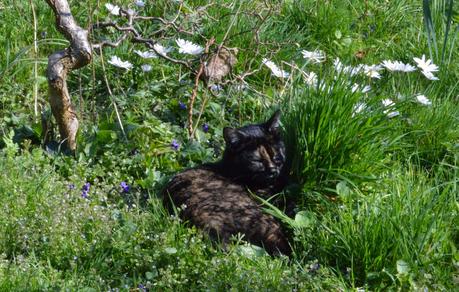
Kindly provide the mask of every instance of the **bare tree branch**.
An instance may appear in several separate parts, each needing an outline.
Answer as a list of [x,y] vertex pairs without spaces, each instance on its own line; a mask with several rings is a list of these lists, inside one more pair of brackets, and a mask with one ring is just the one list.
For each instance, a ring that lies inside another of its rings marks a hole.
[[52,112],[57,122],[62,140],[63,140],[72,152],[76,149],[76,135],[79,125],[77,114],[72,104],[66,81],[68,73],[72,70],[80,68],[91,62],[92,56],[91,46],[88,40],[88,32],[77,25],[73,17],[68,4],[67,0],[45,0],[54,12],[56,19],[56,27],[66,38],[70,43],[70,47],[56,52],[49,56],[47,72],[47,77],[49,86],[50,102]]

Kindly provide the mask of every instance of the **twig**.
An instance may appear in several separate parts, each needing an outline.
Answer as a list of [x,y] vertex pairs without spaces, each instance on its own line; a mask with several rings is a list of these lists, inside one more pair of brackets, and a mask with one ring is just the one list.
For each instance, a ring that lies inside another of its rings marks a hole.
[[103,57],[102,50],[100,50],[101,61],[104,79],[107,89],[109,93],[110,98],[114,107],[118,122],[121,130],[123,134],[123,136],[127,141],[127,136],[125,132],[123,124],[114,98],[108,81],[104,63],[104,59]]
[[37,60],[38,56],[37,33],[37,22],[35,8],[32,0],[29,0],[30,5],[32,10],[33,21],[34,35],[34,46],[33,44],[34,52],[34,68],[33,72],[34,76],[33,94],[34,100],[34,112],[36,119],[38,116],[38,64]]
[[[195,78],[195,82],[191,98],[190,99],[189,105],[188,120],[188,129],[189,137],[192,141],[193,137],[193,109],[195,98],[196,98],[199,85],[200,76],[201,76],[204,70],[205,62],[205,60],[201,59],[200,64],[200,66]],[[205,50],[205,54],[203,55],[207,55],[209,51],[209,47],[216,41],[213,37],[206,43]]]

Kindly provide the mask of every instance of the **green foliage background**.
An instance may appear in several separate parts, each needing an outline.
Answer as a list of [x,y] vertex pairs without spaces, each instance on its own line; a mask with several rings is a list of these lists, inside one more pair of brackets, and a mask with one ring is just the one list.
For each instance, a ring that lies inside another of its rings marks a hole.
[[[423,10],[423,1],[408,0],[392,1],[358,0],[302,1],[184,1],[180,22],[185,28],[199,20],[199,34],[191,37],[168,31],[161,36],[165,45],[175,46],[174,39],[180,36],[203,46],[204,38],[215,37],[218,44],[228,33],[227,46],[238,48],[236,74],[256,70],[246,80],[249,86],[244,91],[229,85],[215,95],[200,86],[194,114],[196,122],[200,107],[204,108],[193,142],[186,133],[187,113],[179,104],[188,104],[195,77],[179,66],[160,59],[142,60],[133,52],[144,48],[126,41],[117,48],[107,48],[88,66],[71,74],[68,81],[71,94],[80,116],[78,147],[75,158],[59,154],[54,144],[42,148],[40,114],[35,114],[35,99],[41,111],[48,112],[46,72],[47,55],[68,45],[67,41],[55,30],[52,12],[45,2],[3,0],[0,8],[0,207],[0,291],[82,290],[87,291],[119,289],[123,291],[168,290],[341,290],[356,289],[377,290],[456,290],[459,285],[459,223],[458,182],[459,137],[459,66],[457,1],[430,0],[431,14]],[[264,120],[275,108],[281,108],[284,134],[292,167],[290,184],[283,194],[297,202],[297,216],[291,219],[266,201],[266,210],[285,222],[295,252],[291,258],[271,258],[255,247],[236,244],[224,251],[198,231],[165,212],[156,194],[169,177],[182,169],[218,159],[223,147],[222,128]],[[413,58],[424,54],[440,65],[439,81],[428,81],[420,72],[408,73],[383,72],[380,80],[340,74],[332,67],[337,57],[346,65],[375,64],[390,59],[413,64]],[[104,6],[105,1],[69,1],[74,15],[82,27],[111,18]],[[114,4],[137,9],[140,13],[170,19],[176,15],[179,4],[175,1],[145,1],[145,8],[136,8],[132,1],[122,0]],[[265,56],[292,73],[285,81],[274,77],[261,61]],[[325,51],[328,60],[321,64],[312,64],[301,58],[301,49]],[[134,69],[125,72],[105,62],[114,55],[134,63]],[[317,86],[307,86],[300,73],[285,63],[319,74]],[[389,119],[381,101],[388,98],[395,102],[390,111],[399,111],[399,116]],[[38,53],[34,51],[33,9],[37,17]],[[117,32],[108,30],[92,35],[93,39],[117,37]],[[157,23],[144,23],[137,28],[146,34],[158,28]],[[430,106],[421,105],[414,98],[423,93],[433,102]],[[372,86],[369,93],[351,90],[353,83]],[[81,189],[88,181],[91,185],[88,198],[81,197]],[[115,104],[120,111],[125,134],[121,130],[114,109]],[[152,72],[143,72],[139,66],[145,62],[153,66]],[[424,19],[431,19],[430,34],[424,27]],[[131,187],[126,194],[119,184],[124,181]],[[356,114],[355,109],[363,101],[366,109]],[[177,151],[170,146],[174,139],[181,145]],[[261,22],[254,12],[269,16]],[[113,93],[109,95],[105,77]],[[451,17],[450,28],[444,23]],[[202,130],[205,122],[210,131]],[[185,57],[173,51],[177,58]]]

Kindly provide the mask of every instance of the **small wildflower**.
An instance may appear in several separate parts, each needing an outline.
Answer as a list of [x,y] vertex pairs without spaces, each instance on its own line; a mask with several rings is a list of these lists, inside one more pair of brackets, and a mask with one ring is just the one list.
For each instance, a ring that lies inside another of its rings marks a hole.
[[89,194],[90,187],[90,183],[88,182],[86,182],[83,186],[81,190],[82,191],[81,195],[83,198],[87,198]]
[[392,118],[400,115],[400,112],[398,111],[392,111],[390,112],[385,112],[389,118]]
[[224,88],[220,85],[218,84],[213,84],[210,86],[210,90],[213,91],[220,91]]
[[68,184],[68,189],[70,190],[74,190],[75,189],[75,185],[73,183],[69,183],[71,184]]
[[209,125],[206,123],[205,122],[202,126],[202,129],[206,134],[209,130]]
[[180,109],[183,110],[187,109],[187,108],[186,104],[181,101],[180,100],[178,104]]
[[317,50],[312,51],[302,50],[301,54],[302,52],[303,57],[312,63],[320,63],[325,61],[325,54],[323,51]]
[[394,102],[390,99],[386,99],[382,100],[382,102],[385,107],[388,107],[394,105]]
[[423,57],[419,58],[414,57],[413,59],[417,64],[418,68],[422,69],[421,73],[427,78],[431,80],[438,80],[438,78],[433,75],[433,72],[437,72],[438,70],[438,66],[433,63],[432,60],[428,59],[426,60],[425,54],[421,56]]
[[144,7],[145,5],[144,1],[138,0],[137,0],[133,3],[137,6],[140,7]]
[[319,263],[315,262],[316,263],[311,264],[309,268],[310,268],[309,271],[312,272],[317,272],[321,267]]
[[364,102],[361,102],[357,103],[354,107],[354,111],[352,111],[356,114],[360,113],[366,108],[366,104],[362,103]]
[[367,85],[362,88],[361,85],[360,85],[356,83],[355,82],[352,86],[351,91],[354,93],[360,90],[360,92],[365,93],[369,92],[371,90],[371,86]]
[[128,70],[132,68],[133,66],[130,62],[126,61],[122,61],[118,56],[112,56],[108,63],[112,64],[114,66]]
[[435,76],[434,76],[432,72],[422,71],[421,72],[427,79],[435,81],[435,80],[439,80],[439,78]]
[[127,14],[132,16],[136,14],[136,11],[132,9],[128,9],[127,12]]
[[249,87],[246,84],[242,83],[238,84],[237,84],[233,86],[234,90],[239,91],[243,91],[247,89]]
[[141,68],[143,72],[150,72],[152,70],[152,66],[148,64],[145,64],[141,65]]
[[122,181],[120,184],[120,188],[121,187],[123,192],[125,193],[129,192],[130,188],[130,187],[126,182]]
[[180,145],[175,139],[173,139],[170,145],[173,150],[177,151],[179,149]]
[[162,55],[166,55],[174,49],[171,47],[169,47],[167,48],[158,43],[157,43],[153,45],[153,49],[158,53]]
[[380,79],[381,77],[380,73],[378,72],[382,70],[382,66],[378,65],[364,65],[363,67],[363,71],[368,77],[373,78]]
[[318,81],[317,74],[313,72],[307,73],[305,71],[304,80],[305,78],[305,83],[309,86],[315,87],[317,84],[317,79]]
[[109,12],[113,15],[119,15],[120,13],[120,7],[116,5],[110,4],[112,3],[106,3],[105,6]]
[[354,115],[361,113],[364,109],[365,111],[366,105],[366,104],[362,102],[358,102],[360,103],[355,104],[353,108],[353,112],[352,116],[356,116]]
[[191,42],[186,40],[181,39],[177,39],[176,42],[179,47],[179,53],[195,55],[199,55],[200,54],[204,51],[203,47],[202,47]]
[[417,97],[416,95],[416,100],[423,105],[430,105],[433,103],[424,95],[418,95]]
[[275,63],[265,58],[262,61],[262,63],[268,67],[271,70],[272,74],[273,75],[279,78],[288,78],[290,75],[290,73],[280,69]]
[[134,50],[134,54],[135,53],[141,57],[147,59],[153,58],[157,58],[157,54],[153,51],[152,50],[146,51],[144,51]]
[[388,60],[384,60],[382,63],[382,67],[383,65],[387,70],[392,71],[397,71],[406,72],[406,73],[415,71],[416,69],[415,67],[409,64],[404,64],[403,62],[397,61]]
[[355,67],[350,66],[346,66],[337,58],[334,62],[334,66],[336,71],[340,73],[343,73],[348,74],[351,76],[353,76],[361,72],[363,68],[362,64]]

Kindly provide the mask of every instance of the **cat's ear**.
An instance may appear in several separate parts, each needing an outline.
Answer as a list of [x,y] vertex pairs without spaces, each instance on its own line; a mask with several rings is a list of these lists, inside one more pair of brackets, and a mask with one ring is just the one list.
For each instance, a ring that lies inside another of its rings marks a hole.
[[272,116],[265,124],[265,126],[268,131],[269,132],[273,134],[278,134],[280,129],[280,117],[281,113],[280,110],[277,110]]
[[238,130],[233,128],[226,127],[223,129],[223,133],[224,139],[227,145],[232,146],[236,145],[240,140],[241,139],[241,135],[239,134]]

